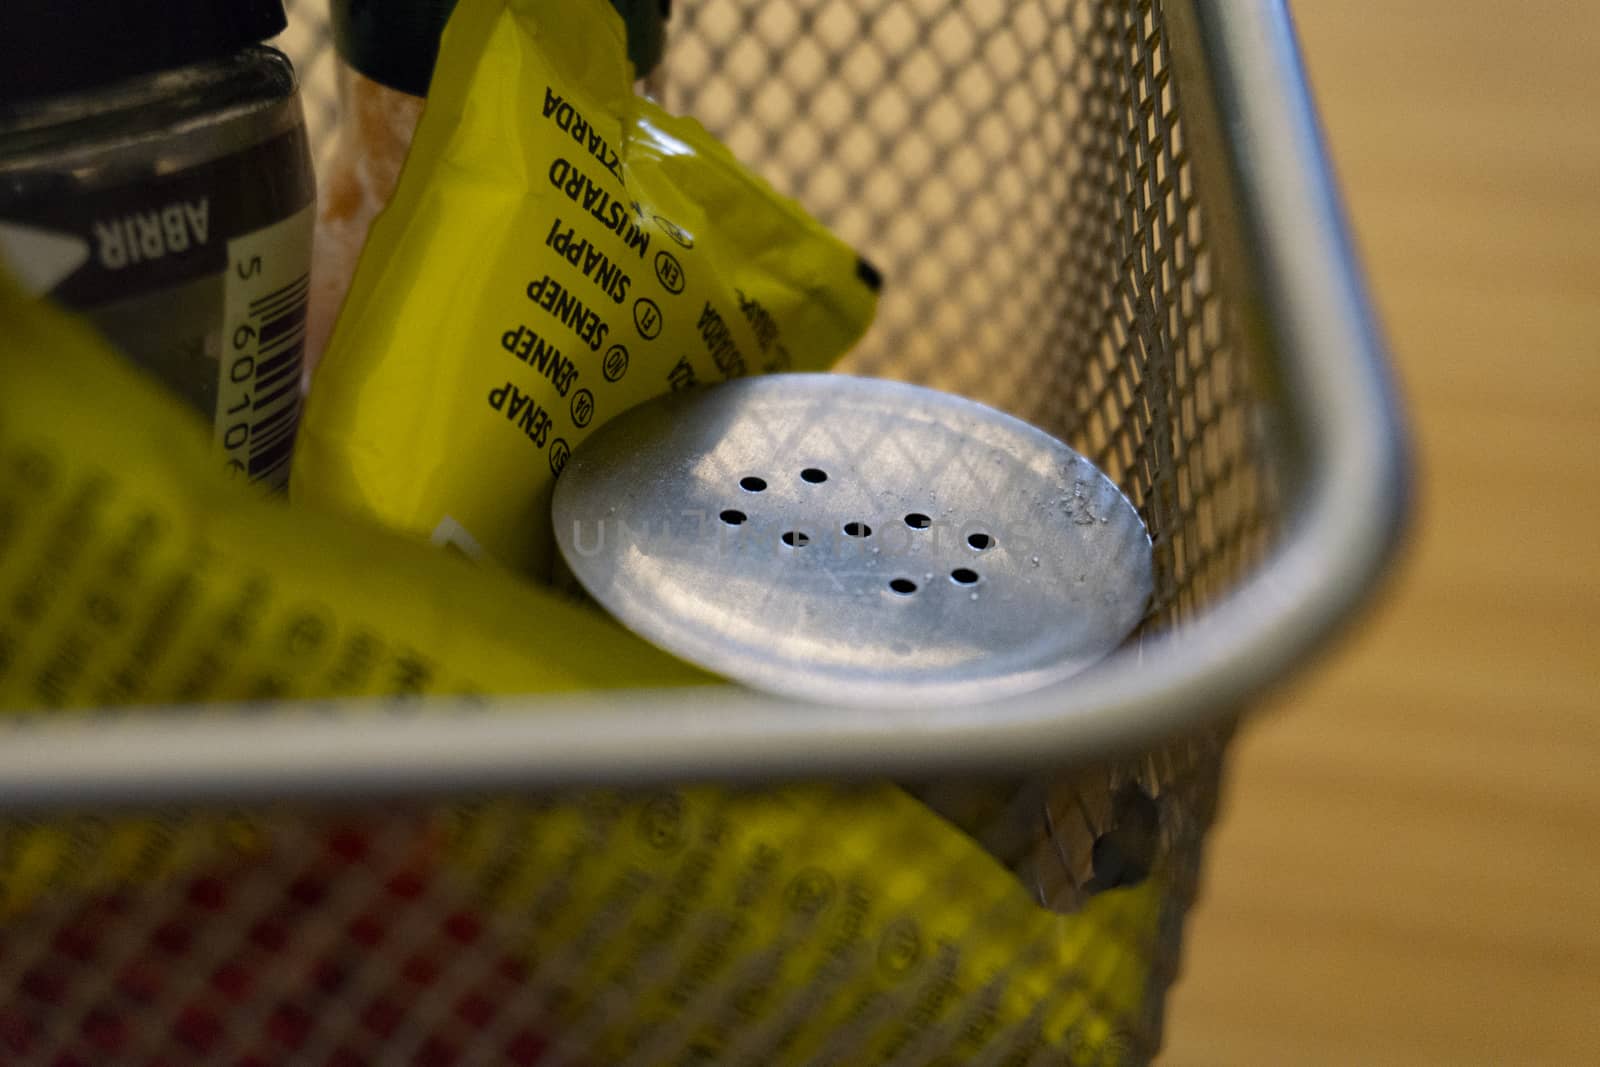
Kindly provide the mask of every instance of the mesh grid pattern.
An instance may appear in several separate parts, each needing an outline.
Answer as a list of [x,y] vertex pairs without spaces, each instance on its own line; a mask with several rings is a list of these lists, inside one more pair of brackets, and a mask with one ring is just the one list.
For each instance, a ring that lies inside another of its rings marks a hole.
[[843,369],[921,382],[994,404],[1056,433],[1089,455],[1129,493],[1157,539],[1158,589],[1152,615],[1172,623],[1232,584],[1269,537],[1274,504],[1247,374],[1216,286],[1159,8],[1147,1],[1030,0],[951,5],[933,0],[831,0],[774,4],[710,0],[677,12],[664,80],[666,105],[701,119],[737,153],[861,250],[887,278],[876,324]]
[[[1148,0],[696,0],[674,6],[666,67],[654,81],[669,108],[697,116],[743,158],[859,248],[887,279],[877,324],[844,369],[932,384],[997,405],[1064,437],[1111,473],[1140,509],[1156,541],[1157,587],[1148,628],[1173,629],[1239,581],[1272,537],[1278,494],[1258,387],[1220,294],[1159,1]],[[593,908],[569,942],[532,951],[559,910],[560,875],[526,875],[520,891],[538,907],[493,906],[500,882],[440,873],[435,849],[460,806],[376,812],[187,812],[131,835],[147,854],[140,874],[77,879],[0,917],[0,1058],[9,1063],[587,1063],[605,1036],[636,1034],[627,1063],[772,1063],[784,1030],[874,969],[874,945],[842,945],[832,970],[789,992],[715,1050],[700,1044],[700,1025],[727,1014],[751,977],[818,932],[801,908],[760,953],[734,961],[683,1001],[677,1020],[639,1019],[637,1005],[716,941],[715,916],[689,913],[626,974],[584,984],[592,962],[656,915],[656,897],[682,869],[665,863]],[[1095,989],[1094,970],[1112,947],[1145,960],[1147,994],[1110,1051],[1041,1042],[1037,1016],[997,1029],[980,1025],[1009,976],[1004,970],[941,1025],[880,1043],[923,993],[910,984],[839,1027],[816,1062],[1087,1063],[1151,1058],[1215,800],[1226,734],[1179,739],[1138,757],[1022,783],[934,783],[915,794],[986,847],[1046,906],[1096,924],[1083,955],[1037,994],[1041,1005]],[[1096,846],[1120,827],[1117,799],[1132,790],[1156,806],[1149,876],[1161,889],[1156,921],[1129,927],[1082,910],[1104,886]],[[316,155],[324,160],[338,120],[332,51],[318,0],[297,0],[282,45],[298,63]],[[511,868],[552,809],[644,818],[652,800],[607,794],[519,801],[483,826],[484,869]],[[976,939],[1016,898],[978,899],[932,857],[921,871],[927,895],[944,895],[968,911]],[[0,851],[9,855],[36,826],[0,823]],[[71,824],[93,854],[103,821],[85,816]],[[950,1052],[977,1032],[977,1052]]]
[[[760,952],[727,962],[662,1016],[639,1017],[632,1008],[667,988],[681,989],[694,960],[716,942],[721,914],[663,906],[693,865],[679,842],[661,846],[677,860],[620,874],[617,893],[571,905],[584,926],[561,945],[541,937],[541,924],[560,921],[560,879],[551,871],[529,871],[522,860],[526,835],[541,833],[551,806],[607,812],[619,823],[644,822],[659,799],[598,794],[451,809],[314,817],[288,812],[248,817],[255,843],[217,846],[162,877],[119,884],[99,893],[66,892],[33,902],[0,926],[0,1045],[8,1063],[568,1063],[777,1063],[785,1032],[867,981],[882,984],[887,992],[841,1023],[805,1062],[920,1064],[932,1062],[1056,1063],[1071,1046],[1042,1044],[1036,1019],[984,1024],[988,996],[973,996],[937,1025],[908,1030],[899,1020],[940,981],[925,963],[885,980],[882,943],[873,938],[839,942],[823,899],[812,909],[795,905],[796,879],[783,889],[787,917]],[[828,967],[806,985],[781,989],[716,1046],[702,1036],[762,984],[760,970],[821,936],[838,942]],[[1176,930],[1106,922],[1076,966],[1056,970],[1040,1001],[1083,991],[1111,948],[1158,958]],[[958,871],[926,870],[928,892],[958,896],[975,932],[1003,924],[1017,897],[973,893]],[[1148,1056],[1159,999],[1149,1000],[1144,1020],[1127,1020],[1126,1043],[1073,1055],[1069,1062],[1106,1063]],[[451,823],[471,826],[490,863],[475,868],[447,858],[441,844]],[[1036,970],[1051,954],[1044,940],[1021,947],[1009,967]],[[976,1057],[940,1060],[945,1053],[980,1025],[988,1026]],[[190,836],[211,830],[205,815],[175,813],[172,821]],[[740,797],[731,794],[706,820],[740,815]],[[916,902],[887,924],[914,928],[922,906]],[[595,961],[622,949],[627,967],[607,970]],[[998,997],[1010,976],[1002,969],[983,994]],[[0,839],[8,847],[31,829],[13,825]],[[632,948],[643,928],[655,939],[643,951]],[[808,832],[823,839],[833,831],[820,823]],[[171,846],[158,832],[147,847]]]

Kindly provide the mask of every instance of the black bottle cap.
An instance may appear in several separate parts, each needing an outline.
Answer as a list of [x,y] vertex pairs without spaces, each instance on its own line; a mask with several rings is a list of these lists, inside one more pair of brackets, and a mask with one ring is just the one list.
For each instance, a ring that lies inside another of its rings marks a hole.
[[128,78],[218,58],[277,35],[287,26],[282,0],[0,0],[0,105],[87,90]]
[[[371,80],[411,95],[426,96],[443,30],[457,0],[331,0],[330,12],[335,42],[342,57],[353,68]],[[664,44],[664,22],[670,9],[670,0],[610,0],[626,22],[629,56],[640,78],[653,69],[660,60]],[[571,0],[546,0],[554,5]]]

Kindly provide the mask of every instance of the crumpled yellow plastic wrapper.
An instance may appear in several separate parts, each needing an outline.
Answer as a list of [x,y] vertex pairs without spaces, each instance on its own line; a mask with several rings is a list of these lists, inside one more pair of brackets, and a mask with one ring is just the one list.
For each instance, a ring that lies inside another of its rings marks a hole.
[[174,399],[106,346],[88,327],[26,297],[0,277],[0,709],[447,693],[545,691],[708,682],[710,678],[631,635],[599,611],[398,536],[265,496],[217,470],[206,428]]
[[462,0],[446,30],[424,113],[393,200],[375,223],[327,353],[315,376],[297,448],[290,490],[296,500],[333,507],[541,578],[552,566],[550,494],[571,450],[606,420],[659,393],[765,372],[826,369],[863,334],[876,307],[875,277],[852,250],[738,163],[696,121],[673,116],[633,92],[623,22],[604,0]]
[[[488,0],[464,0],[449,33],[413,163],[366,256],[328,361],[316,377],[294,494],[536,574],[548,556],[548,494],[565,451],[602,420],[663,390],[766,370],[825,366],[865,329],[874,301],[851,252],[744,173],[694,125],[627,97],[621,26],[605,5]],[[877,785],[734,789],[701,787],[439,805],[411,843],[420,870],[489,919],[528,966],[522,997],[562,1000],[574,1027],[548,1035],[578,1062],[655,1062],[679,1049],[718,1063],[1117,1062],[1145,1012],[1149,952],[1168,922],[1159,881],[1095,896],[1077,915],[1051,914],[977,844],[896,787]],[[204,426],[81,325],[0,280],[0,709],[82,715],[86,706],[256,700],[250,714],[292,714],[279,700],[391,695],[426,715],[428,693],[496,694],[705,683],[706,677],[560,595],[317,508],[266,499],[217,470]],[[188,871],[248,881],[276,848],[273,814],[214,810],[157,817],[123,813],[0,820],[0,938],[48,946],[61,905],[106,891],[180,894]],[[195,932],[226,952],[232,914]],[[53,973],[68,977],[98,964],[60,959]],[[28,1010],[54,1027],[51,1007],[30,1000]]]
[[[1116,1063],[1145,1002],[1149,952],[1165,926],[1160,882],[1100,894],[1076,915],[1051,914],[974,842],[897,788],[882,784],[745,790],[701,788],[442,806],[422,848],[437,876],[523,938],[516,946],[539,974],[559,971],[571,1009],[606,1023],[585,1032],[579,1052],[590,1062],[619,1062],[624,1052],[691,1041],[698,1050],[743,1050],[761,1063],[807,1064],[842,1031],[856,1036],[843,1062],[876,1064],[892,1053],[952,1061]],[[268,499],[216,469],[204,425],[77,322],[20,294],[0,277],[0,709],[45,711],[102,702],[159,703],[257,698],[253,714],[285,714],[277,698],[460,692],[498,693],[691,683],[705,680],[588,608],[401,538]],[[158,818],[121,814],[0,820],[0,937],[56,913],[38,907],[132,886],[162,887],[189,871],[238,869],[242,878],[274,848],[271,826],[245,811],[214,811]]]

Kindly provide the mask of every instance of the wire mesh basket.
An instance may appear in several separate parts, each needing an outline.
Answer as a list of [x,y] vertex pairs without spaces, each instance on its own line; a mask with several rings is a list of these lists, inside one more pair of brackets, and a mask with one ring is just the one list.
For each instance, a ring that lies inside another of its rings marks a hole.
[[[0,1057],[9,1063],[1138,1063],[1154,1056],[1229,736],[1247,700],[1298,663],[1366,594],[1394,542],[1402,512],[1403,450],[1380,343],[1354,269],[1281,0],[696,0],[672,12],[666,67],[652,86],[865,253],[887,278],[877,324],[845,369],[939,386],[996,405],[1065,438],[1118,480],[1153,533],[1158,584],[1148,620],[1123,651],[1082,677],[1003,706],[876,713],[805,706],[729,689],[585,699],[233,712],[184,709],[26,725],[0,739],[0,871]],[[283,45],[300,68],[314,144],[323,152],[339,120],[326,26],[315,0],[298,0]],[[863,784],[681,786],[678,781],[822,781]]]

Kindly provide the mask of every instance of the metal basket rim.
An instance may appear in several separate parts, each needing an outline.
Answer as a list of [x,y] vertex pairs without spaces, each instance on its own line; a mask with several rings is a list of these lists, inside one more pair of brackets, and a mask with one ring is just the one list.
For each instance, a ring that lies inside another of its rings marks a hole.
[[197,714],[194,708],[150,708],[113,719],[30,717],[0,745],[0,803],[16,808],[316,797],[697,780],[768,780],[829,776],[918,777],[936,773],[1010,773],[1083,762],[1218,725],[1320,648],[1367,600],[1399,544],[1408,508],[1409,450],[1384,342],[1362,280],[1320,133],[1285,0],[1169,0],[1163,7],[1174,26],[1173,58],[1192,104],[1196,91],[1229,136],[1212,139],[1205,165],[1230,187],[1239,261],[1228,266],[1248,281],[1248,321],[1276,362],[1284,402],[1303,433],[1304,464],[1283,535],[1262,565],[1190,624],[1130,646],[1080,676],[1003,704],[867,711],[799,703],[728,687],[479,700],[430,699],[425,713],[394,713],[392,702],[360,701],[278,705],[275,715]]

